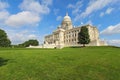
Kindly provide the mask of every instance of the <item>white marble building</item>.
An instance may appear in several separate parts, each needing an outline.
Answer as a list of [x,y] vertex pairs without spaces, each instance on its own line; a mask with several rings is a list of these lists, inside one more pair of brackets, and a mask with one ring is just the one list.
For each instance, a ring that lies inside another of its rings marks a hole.
[[[71,46],[81,46],[81,44],[78,44],[78,34],[80,31],[81,30],[81,26],[75,27],[73,27],[72,21],[70,17],[71,16],[68,16],[67,12],[66,15],[63,20],[61,24],[57,29],[58,30],[53,31],[53,33],[49,35],[45,36],[45,39],[43,47],[46,48],[56,48],[54,47],[59,48],[61,48]],[[91,43],[90,41],[89,45],[88,43],[87,46],[103,46],[107,44],[105,42],[100,40],[99,37],[99,32],[97,28],[95,27],[90,25],[86,25],[88,29],[90,38]]]

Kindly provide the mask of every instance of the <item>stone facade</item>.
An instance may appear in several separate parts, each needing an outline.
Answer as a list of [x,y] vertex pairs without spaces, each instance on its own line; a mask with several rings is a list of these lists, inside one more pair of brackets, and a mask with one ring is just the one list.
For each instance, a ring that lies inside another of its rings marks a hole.
[[[45,48],[56,48],[54,47],[58,48],[61,48],[71,46],[81,46],[81,44],[78,44],[78,34],[81,30],[81,27],[80,26],[76,27],[73,27],[71,18],[68,16],[68,15],[67,13],[63,20],[61,24],[62,25],[58,27],[57,30],[53,31],[53,33],[49,35],[45,36],[44,47]],[[99,32],[97,28],[93,26],[89,25],[86,25],[88,29],[91,42],[88,44],[86,45],[89,46],[101,46],[106,45],[105,42],[100,40],[99,37]]]

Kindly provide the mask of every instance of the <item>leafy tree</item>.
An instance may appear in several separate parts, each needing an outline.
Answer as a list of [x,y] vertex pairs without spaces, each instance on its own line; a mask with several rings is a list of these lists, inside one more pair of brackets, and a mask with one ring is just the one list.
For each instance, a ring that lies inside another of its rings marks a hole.
[[27,40],[29,41],[25,41],[24,43],[18,45],[21,47],[29,47],[30,45],[33,46],[38,46],[39,44],[40,43],[36,40]]
[[11,43],[11,41],[9,40],[5,31],[0,29],[0,47],[10,47]]
[[89,44],[90,41],[89,34],[87,26],[83,26],[82,25],[81,30],[78,35],[78,39],[79,43],[78,41],[79,44],[83,44],[84,47],[86,45],[84,44]]

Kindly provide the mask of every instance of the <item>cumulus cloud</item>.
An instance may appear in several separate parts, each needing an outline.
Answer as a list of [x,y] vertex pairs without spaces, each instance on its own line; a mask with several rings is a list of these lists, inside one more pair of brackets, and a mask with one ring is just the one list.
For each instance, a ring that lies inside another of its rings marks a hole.
[[41,4],[40,3],[40,2],[33,0],[24,0],[22,4],[19,5],[21,6],[19,6],[21,10],[35,12],[33,13],[43,14],[47,14],[51,11],[50,10],[48,6],[52,3],[52,0],[43,0]]
[[106,29],[100,32],[100,34],[108,35],[113,34],[120,34],[120,23],[117,24],[112,26],[112,25],[107,27]]
[[62,16],[57,16],[56,20],[59,21],[62,19]]
[[40,19],[41,20],[43,15],[48,14],[50,12],[49,5],[53,4],[52,3],[52,0],[42,0],[41,3],[39,1],[35,0],[23,0],[23,1],[19,6],[19,7],[22,11],[17,13],[17,14],[8,15],[10,16],[5,20],[5,24],[8,26],[15,27],[19,27],[29,25],[35,25],[36,27],[36,23],[37,25],[39,21],[40,23]]
[[10,28],[13,27],[22,27],[28,25],[26,26],[30,25],[28,26],[34,26],[38,25],[38,24],[41,20],[43,16],[48,14],[50,13],[50,9],[49,6],[52,5],[52,0],[23,0],[23,1],[19,6],[18,4],[18,9],[19,7],[21,11],[15,14],[10,14],[8,10],[6,8],[10,7],[11,6],[7,3],[3,2],[0,1],[0,27],[2,23],[3,24],[6,26],[12,26],[5,28],[4,26],[4,28],[6,31],[9,37],[12,42],[12,44],[17,44],[22,43],[27,40],[32,39],[44,39],[40,37],[36,31],[34,32],[31,31],[33,30],[24,30],[21,28],[19,28],[21,30],[17,30],[19,29],[17,28],[14,28],[14,31],[13,28]]
[[35,24],[40,21],[40,17],[39,16],[34,14],[34,13],[27,11],[22,11],[24,12],[20,12],[17,14],[9,16],[9,17],[6,21],[5,23],[10,26],[14,27],[18,27],[26,25],[31,25]]

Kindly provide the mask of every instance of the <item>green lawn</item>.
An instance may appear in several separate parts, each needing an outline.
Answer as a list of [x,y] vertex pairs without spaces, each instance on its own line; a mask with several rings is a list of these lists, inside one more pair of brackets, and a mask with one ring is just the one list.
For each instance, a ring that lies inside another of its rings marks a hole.
[[14,49],[6,48],[8,49],[2,48],[0,48],[0,80],[120,80],[120,48],[110,47],[87,47],[83,48],[73,48],[55,49]]

